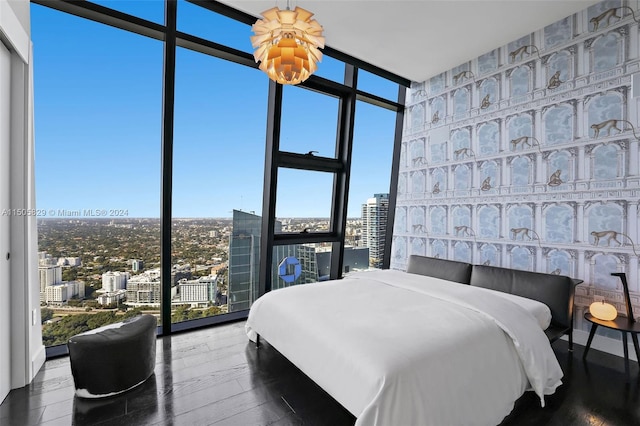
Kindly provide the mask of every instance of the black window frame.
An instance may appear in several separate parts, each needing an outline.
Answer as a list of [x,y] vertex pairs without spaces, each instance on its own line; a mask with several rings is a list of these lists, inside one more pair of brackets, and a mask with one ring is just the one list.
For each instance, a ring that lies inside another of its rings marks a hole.
[[[386,235],[391,236],[393,231],[406,88],[410,87],[411,81],[327,46],[322,53],[346,64],[344,82],[340,83],[315,75],[298,86],[340,98],[336,158],[309,156],[279,150],[279,142],[282,99],[282,86],[269,80],[263,207],[260,272],[262,277],[259,296],[271,289],[271,266],[274,245],[281,245],[326,242],[332,242],[330,279],[340,278],[342,269],[347,212],[353,131],[357,100],[396,112],[392,166],[389,190],[389,208]],[[161,164],[161,275],[171,277],[171,245],[174,103],[176,48],[181,47],[250,67],[257,68],[252,54],[185,33],[177,30],[178,0],[164,0],[165,12],[165,25],[159,24],[85,0],[31,0],[32,3],[158,40],[164,42],[163,69]],[[275,194],[278,168],[321,171],[334,173],[331,231],[300,234],[275,234]],[[163,293],[161,311],[162,325],[158,327],[158,334],[162,336],[205,326],[245,319],[249,311],[234,312],[172,324],[171,320],[170,279],[162,279]],[[398,84],[398,98],[391,100],[357,89],[357,78],[359,68]],[[249,25],[255,23],[256,17],[214,0],[185,0],[206,9]],[[66,345],[46,347],[48,358],[66,354]],[[386,238],[383,269],[389,268],[392,238]],[[247,26],[247,37],[251,30]]]

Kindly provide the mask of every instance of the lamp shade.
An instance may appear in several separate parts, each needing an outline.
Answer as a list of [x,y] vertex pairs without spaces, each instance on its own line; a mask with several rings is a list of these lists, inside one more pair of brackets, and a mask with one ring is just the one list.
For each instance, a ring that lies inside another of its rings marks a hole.
[[262,12],[263,19],[258,19],[252,28],[255,35],[250,38],[254,49],[254,58],[256,62],[261,62],[259,68],[266,73],[270,79],[282,84],[297,84],[307,79],[317,68],[316,63],[321,60],[322,54],[318,48],[324,48],[323,28],[315,19],[311,19],[314,14],[297,6],[294,10],[281,10],[277,7]]
[[617,310],[613,305],[603,302],[595,302],[590,305],[589,310],[592,316],[599,319],[604,320],[614,320],[617,316]]

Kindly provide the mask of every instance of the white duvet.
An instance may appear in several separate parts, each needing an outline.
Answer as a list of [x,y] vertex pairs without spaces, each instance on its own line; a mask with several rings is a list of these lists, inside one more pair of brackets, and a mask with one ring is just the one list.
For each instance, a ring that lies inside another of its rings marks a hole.
[[246,325],[247,336],[254,341],[259,334],[358,418],[355,425],[497,425],[513,408],[514,402],[528,389],[535,390],[544,406],[544,395],[551,394],[561,383],[562,372],[548,341],[534,317],[520,306],[482,289],[423,276],[392,270],[357,272],[342,280],[290,287],[268,293],[253,303]]

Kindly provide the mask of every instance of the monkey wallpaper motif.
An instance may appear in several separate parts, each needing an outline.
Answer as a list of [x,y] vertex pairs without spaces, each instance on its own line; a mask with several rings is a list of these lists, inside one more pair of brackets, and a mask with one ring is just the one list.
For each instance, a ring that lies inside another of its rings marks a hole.
[[[638,257],[640,250],[640,156],[639,99],[632,93],[632,78],[640,86],[640,1],[607,0],[476,58],[423,82],[413,84],[408,95],[402,144],[391,268],[404,270],[410,253],[518,269],[566,275],[585,280],[576,290],[576,329],[588,330],[582,314],[597,297],[615,305],[620,313],[625,313],[621,282],[611,272],[626,272],[635,311],[640,315],[640,275]],[[618,333],[599,332],[619,340]]]

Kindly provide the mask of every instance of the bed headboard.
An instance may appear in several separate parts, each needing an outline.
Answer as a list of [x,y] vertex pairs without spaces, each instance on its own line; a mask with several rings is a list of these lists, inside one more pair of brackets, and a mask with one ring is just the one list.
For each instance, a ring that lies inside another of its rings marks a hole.
[[472,271],[470,285],[497,290],[544,302],[550,308],[552,316],[552,326],[564,328],[572,328],[573,322],[573,311],[575,287],[582,280],[575,280],[566,276],[517,270],[491,266],[474,265]]
[[568,334],[571,348],[573,324],[573,313],[575,286],[583,281],[565,276],[519,270],[483,265],[474,265],[463,262],[416,255],[410,255],[406,272],[418,274],[495,290],[513,294],[540,301],[550,308],[552,317],[551,324],[545,332],[552,343],[563,335]]
[[456,282],[460,283],[469,284],[471,276],[472,265],[467,263],[456,261],[416,255],[410,255],[407,268],[407,272]]

